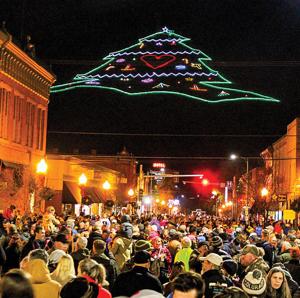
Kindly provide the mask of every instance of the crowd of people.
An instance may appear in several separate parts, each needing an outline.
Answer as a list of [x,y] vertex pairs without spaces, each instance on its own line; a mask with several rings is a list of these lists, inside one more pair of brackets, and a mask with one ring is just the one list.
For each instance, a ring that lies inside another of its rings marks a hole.
[[279,221],[258,222],[254,219],[247,223],[195,213],[174,215],[136,214],[128,214],[124,207],[119,214],[105,214],[98,216],[73,215],[57,216],[54,207],[49,206],[44,214],[21,215],[13,205],[0,215],[0,263],[1,269],[0,298],[84,298],[139,297],[198,298],[245,298],[249,297],[266,298],[300,298],[300,245],[300,230],[289,224]]

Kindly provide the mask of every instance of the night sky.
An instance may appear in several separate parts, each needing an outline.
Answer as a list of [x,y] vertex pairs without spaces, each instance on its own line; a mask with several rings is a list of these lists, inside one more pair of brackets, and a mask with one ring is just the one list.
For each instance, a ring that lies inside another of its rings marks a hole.
[[[239,103],[208,104],[198,101],[170,95],[157,95],[130,97],[112,92],[100,90],[75,90],[50,96],[48,130],[48,150],[56,146],[62,153],[77,148],[83,153],[95,148],[99,154],[115,154],[125,146],[133,154],[139,156],[226,156],[233,151],[245,156],[259,156],[259,153],[286,132],[286,127],[295,117],[300,116],[299,92],[300,58],[300,0],[292,0],[211,1],[191,0],[88,0],[84,1],[38,0],[0,0],[0,20],[5,20],[7,30],[17,39],[22,41],[26,35],[30,34],[35,45],[38,58],[50,65],[58,84],[69,82],[77,73],[84,73],[97,65],[89,65],[89,61],[99,61],[110,52],[116,51],[136,43],[138,39],[158,31],[165,26],[184,36],[191,38],[189,45],[201,50],[213,59],[212,67],[234,83],[239,88],[256,92],[279,99],[280,103],[247,102]],[[67,135],[54,134],[53,131],[79,131],[105,133],[126,133],[208,135],[183,137],[159,136]],[[199,166],[199,161],[173,160],[172,167],[190,168]],[[73,65],[55,64],[55,60],[84,61]],[[220,66],[219,62],[229,62],[224,66]],[[252,64],[241,65],[246,62],[256,62]],[[274,61],[281,61],[277,65]],[[256,137],[247,135],[261,135]]]

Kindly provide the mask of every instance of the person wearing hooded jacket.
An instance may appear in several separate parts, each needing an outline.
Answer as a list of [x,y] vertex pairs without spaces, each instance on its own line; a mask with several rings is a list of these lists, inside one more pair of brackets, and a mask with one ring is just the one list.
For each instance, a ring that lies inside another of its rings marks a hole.
[[123,270],[122,269],[124,265],[130,258],[132,250],[132,236],[133,230],[132,225],[128,222],[123,222],[121,225],[121,229],[117,234],[110,244],[109,247],[110,252],[112,252],[115,258],[118,265],[119,270]]
[[35,295],[35,298],[59,298],[59,295],[61,287],[59,283],[51,279],[49,269],[48,269],[46,264],[43,260],[39,259],[32,259],[34,260],[30,260],[26,266],[25,270],[31,275],[31,279]]

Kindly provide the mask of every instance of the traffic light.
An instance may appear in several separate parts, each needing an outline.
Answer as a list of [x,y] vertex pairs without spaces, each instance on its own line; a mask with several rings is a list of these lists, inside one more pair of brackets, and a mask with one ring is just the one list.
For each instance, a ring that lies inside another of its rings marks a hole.
[[206,186],[210,183],[209,182],[207,179],[203,179],[202,181],[202,185],[205,186]]

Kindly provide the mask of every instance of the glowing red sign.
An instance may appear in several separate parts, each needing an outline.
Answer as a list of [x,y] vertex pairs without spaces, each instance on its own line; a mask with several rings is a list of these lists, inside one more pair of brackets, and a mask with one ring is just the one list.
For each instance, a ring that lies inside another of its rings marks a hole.
[[163,67],[167,65],[176,60],[176,57],[172,55],[166,54],[160,55],[148,54],[140,57],[140,60],[144,62],[147,66],[153,69],[158,69]]
[[166,164],[164,163],[153,163],[152,167],[153,165],[153,168],[165,168],[166,166]]

